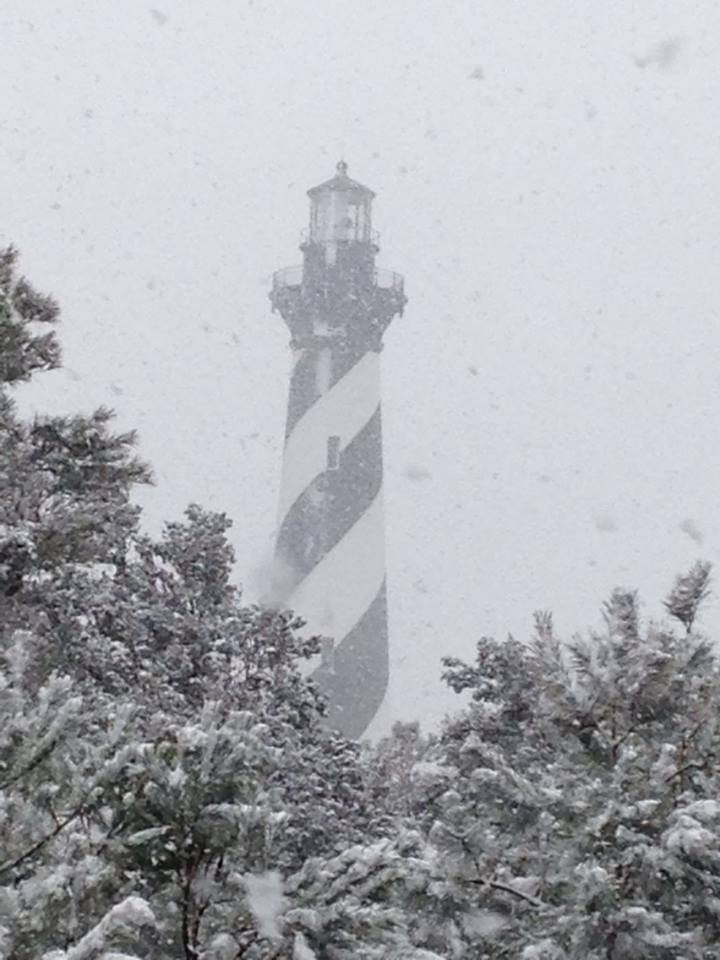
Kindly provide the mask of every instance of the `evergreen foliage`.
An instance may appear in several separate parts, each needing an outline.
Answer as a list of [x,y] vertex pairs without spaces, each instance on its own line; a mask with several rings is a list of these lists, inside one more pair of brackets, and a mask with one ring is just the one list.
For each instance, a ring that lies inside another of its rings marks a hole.
[[60,349],[53,330],[42,330],[44,325],[51,325],[58,319],[59,307],[52,298],[37,292],[25,278],[17,278],[15,270],[17,255],[15,248],[10,247],[0,251],[0,384],[12,384],[28,380],[35,371],[48,370],[58,367],[60,360]]
[[654,623],[642,630],[635,594],[616,590],[604,607],[605,631],[564,644],[556,638],[550,616],[539,614],[532,646],[481,640],[474,666],[446,660],[447,678],[456,690],[471,691],[472,705],[445,726],[442,751],[446,790],[437,799],[432,834],[457,897],[502,917],[494,944],[485,943],[479,956],[555,957],[564,960],[710,958],[720,938],[720,915],[716,908],[720,863],[717,857],[718,777],[716,770],[720,673],[709,643],[688,629],[687,609],[694,613],[707,592],[709,567],[700,564],[679,580],[666,603],[675,610],[682,597],[682,636]]

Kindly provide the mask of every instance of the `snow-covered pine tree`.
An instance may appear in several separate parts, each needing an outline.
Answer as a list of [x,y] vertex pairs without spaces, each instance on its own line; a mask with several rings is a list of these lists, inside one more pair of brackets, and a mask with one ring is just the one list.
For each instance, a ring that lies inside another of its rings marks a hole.
[[[438,863],[465,929],[466,948],[485,958],[545,956],[565,960],[660,960],[710,958],[720,938],[718,830],[717,718],[720,705],[720,673],[710,645],[688,627],[687,608],[695,614],[709,584],[705,565],[682,579],[682,636],[655,624],[642,627],[635,594],[616,590],[604,608],[606,630],[565,644],[556,639],[549,615],[537,615],[534,645],[480,641],[475,666],[446,660],[446,678],[457,691],[470,691],[472,705],[445,726],[434,818],[430,836],[438,850]],[[677,584],[667,603],[674,606],[679,593]]]
[[52,326],[58,318],[59,309],[55,299],[37,292],[24,277],[16,277],[17,251],[13,246],[0,250],[0,385],[9,385],[28,380],[35,371],[55,369],[60,363],[60,348]]
[[[133,485],[150,481],[149,470],[133,455],[134,433],[111,433],[111,413],[103,408],[88,416],[60,417],[38,417],[26,423],[18,415],[8,389],[38,372],[58,366],[61,352],[54,332],[42,329],[58,319],[58,307],[52,298],[37,293],[25,279],[15,277],[16,253],[12,248],[0,253],[0,630],[29,629],[40,639],[53,627],[48,622],[49,610],[63,605],[63,596],[86,591],[88,576],[103,566],[121,562],[138,521],[138,509],[129,502]],[[62,651],[55,636],[48,647],[49,663],[36,666],[38,679],[46,677],[54,666],[62,665]]]
[[105,835],[105,820],[114,782],[136,751],[128,732],[130,713],[107,702],[102,710],[79,697],[69,678],[53,675],[40,688],[31,673],[32,638],[17,630],[11,643],[0,643],[0,955],[17,960],[36,960],[50,949],[63,950],[75,944],[68,956],[95,960],[115,948],[129,950],[138,943],[142,932],[132,920],[133,916],[143,926],[152,919],[149,909],[106,859],[98,855],[97,840]]
[[[105,703],[102,709],[81,696],[72,678],[54,671],[63,656],[48,624],[48,600],[70,590],[76,568],[111,561],[126,530],[134,528],[137,512],[128,503],[130,484],[147,479],[146,469],[131,457],[132,436],[113,436],[108,429],[109,415],[103,410],[88,418],[39,418],[27,424],[18,415],[8,390],[39,372],[57,367],[61,352],[52,326],[59,316],[56,303],[16,275],[16,253],[11,247],[0,254],[0,954],[19,960],[35,960],[48,949],[78,943],[77,957],[98,957],[116,946],[131,945],[133,918],[150,917],[132,897],[121,909],[119,882],[113,890],[105,866],[93,853],[93,834],[101,825],[102,794],[133,748],[122,738],[127,712],[120,704]],[[53,646],[49,663],[41,653]]]
[[711,566],[708,562],[699,561],[685,574],[677,577],[674,585],[664,604],[670,616],[682,623],[689,634],[692,630],[699,607],[709,594]]
[[[307,884],[290,882],[312,859],[315,879],[335,876],[329,865],[353,843],[352,863],[366,855],[379,868],[373,845],[378,827],[358,748],[324,727],[322,699],[298,669],[299,661],[318,651],[318,638],[303,638],[292,614],[244,606],[231,580],[232,552],[227,539],[228,519],[193,506],[157,539],[139,533],[139,510],[130,502],[134,484],[148,482],[149,470],[133,455],[134,434],[112,434],[110,413],[22,421],[9,397],[8,387],[58,363],[57,341],[35,333],[35,324],[56,319],[57,307],[13,277],[14,253],[3,260],[5,382],[0,391],[0,669],[7,736],[0,746],[0,770],[9,774],[2,788],[0,905],[5,949],[15,959],[108,960],[133,954],[133,920],[142,925],[142,960],[186,960],[278,956],[278,944],[257,908],[257,892],[265,875],[289,882],[283,909],[308,905]],[[326,904],[318,956],[333,957],[350,941],[368,958],[398,944],[397,904],[390,924],[367,925],[370,915],[384,916],[380,894],[374,906],[340,928],[330,922],[338,908]],[[286,924],[282,950],[313,953],[300,925]],[[22,681],[11,665],[19,636],[23,639]],[[349,880],[363,879],[358,866]]]

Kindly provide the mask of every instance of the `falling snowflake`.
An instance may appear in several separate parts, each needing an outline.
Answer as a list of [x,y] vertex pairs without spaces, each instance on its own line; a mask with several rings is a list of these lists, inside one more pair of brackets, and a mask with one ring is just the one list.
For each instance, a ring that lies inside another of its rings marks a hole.
[[613,517],[606,513],[595,514],[594,523],[596,529],[601,532],[612,532],[617,529],[617,525]]
[[697,526],[692,519],[687,518],[679,523],[679,529],[695,542],[702,545],[703,540],[703,536]]
[[644,69],[649,66],[656,66],[662,70],[667,70],[671,68],[678,58],[682,44],[680,38],[676,37],[672,37],[652,46],[643,56],[639,56],[634,57],[634,62],[639,68]]
[[431,475],[427,469],[418,465],[408,464],[404,471],[404,476],[408,479],[414,481],[422,481],[430,479]]
[[280,936],[280,915],[282,911],[284,902],[282,880],[279,874],[275,871],[270,871],[262,874],[252,875],[248,874],[244,878],[247,895],[247,902],[261,936],[277,940]]
[[169,18],[167,15],[158,9],[152,7],[149,12],[152,17],[159,26],[164,26],[168,22]]

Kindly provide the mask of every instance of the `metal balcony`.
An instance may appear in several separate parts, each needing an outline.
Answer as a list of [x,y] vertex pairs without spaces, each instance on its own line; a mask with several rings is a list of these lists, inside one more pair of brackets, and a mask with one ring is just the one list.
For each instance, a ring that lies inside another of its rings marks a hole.
[[402,275],[398,273],[384,269],[376,269],[374,272],[375,285],[380,288],[392,290],[400,294],[404,292],[404,279]]
[[[353,237],[339,238],[335,241],[339,244],[362,243],[368,243],[379,247],[380,235],[378,231],[374,230],[370,230],[367,239],[362,239],[358,237]],[[304,228],[301,232],[300,236],[301,240],[301,248],[308,244],[313,243],[311,236],[311,228]],[[320,241],[318,245],[322,245],[323,241]]]
[[[289,288],[296,288],[301,286],[303,281],[303,265],[298,265],[280,269],[273,274],[272,281],[273,292]],[[404,290],[404,279],[401,274],[385,269],[375,269],[373,274],[375,286],[380,289],[391,290],[396,293],[402,295]]]
[[302,284],[303,272],[303,266],[299,265],[283,268],[273,273],[272,280],[273,290],[291,287],[297,287]]

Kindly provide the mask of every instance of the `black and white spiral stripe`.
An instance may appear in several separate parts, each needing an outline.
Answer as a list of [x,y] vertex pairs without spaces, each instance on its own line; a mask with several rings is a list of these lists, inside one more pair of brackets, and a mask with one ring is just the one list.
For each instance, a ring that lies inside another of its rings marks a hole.
[[[306,631],[334,638],[335,647],[332,668],[316,671],[328,697],[331,722],[349,736],[358,738],[365,730],[383,700],[388,678],[388,652],[382,481],[382,440],[380,394],[380,356],[375,350],[353,350],[328,340],[320,340],[296,349],[291,382],[283,466],[276,552],[286,572],[287,605],[307,621]],[[337,446],[337,461],[328,464],[329,444]]]

